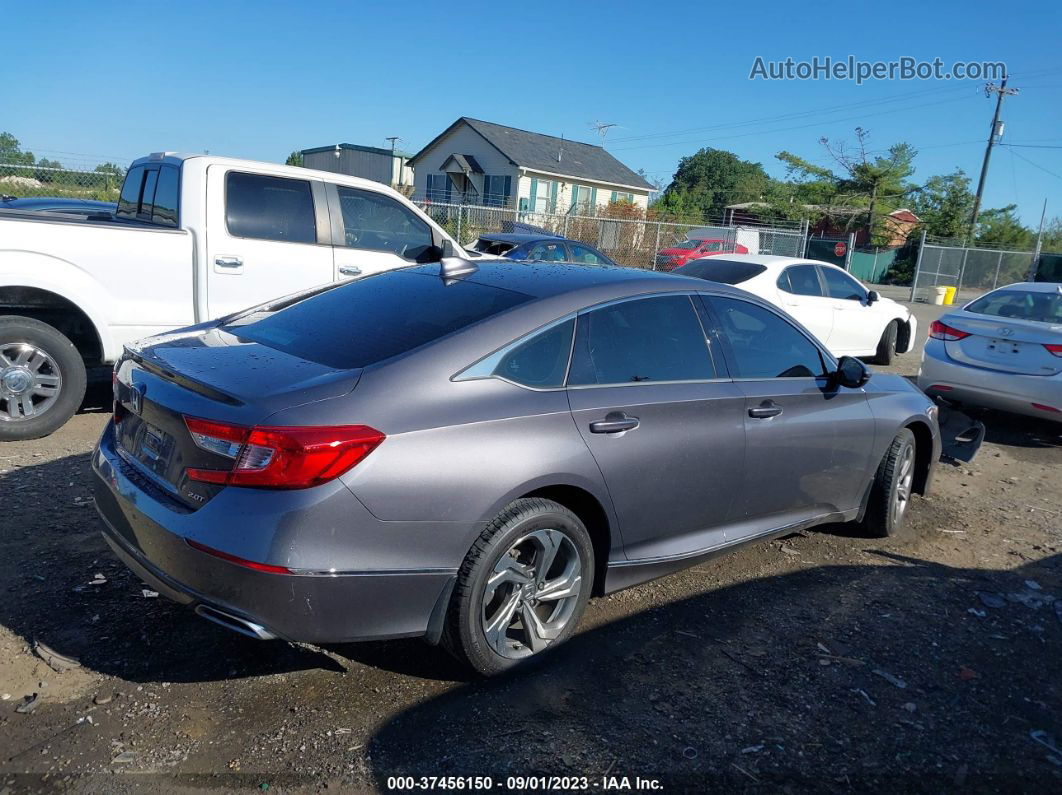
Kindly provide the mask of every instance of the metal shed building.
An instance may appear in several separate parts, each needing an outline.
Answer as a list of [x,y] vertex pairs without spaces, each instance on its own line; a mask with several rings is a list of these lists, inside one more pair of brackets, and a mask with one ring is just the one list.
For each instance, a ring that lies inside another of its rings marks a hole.
[[368,179],[392,186],[411,186],[413,182],[413,173],[407,162],[410,155],[396,150],[393,157],[390,149],[345,143],[300,150],[303,157],[303,165],[308,168],[344,174]]

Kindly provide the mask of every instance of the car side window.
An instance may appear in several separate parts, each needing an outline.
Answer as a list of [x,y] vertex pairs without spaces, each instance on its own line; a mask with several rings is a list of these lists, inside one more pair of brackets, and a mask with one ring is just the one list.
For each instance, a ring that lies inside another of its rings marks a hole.
[[816,267],[810,264],[788,266],[780,276],[777,282],[778,287],[787,292],[798,295],[823,297],[823,294]]
[[298,243],[315,243],[317,238],[313,198],[309,181],[238,172],[233,171],[226,175],[226,224],[230,234],[239,237]]
[[344,246],[358,249],[389,252],[411,261],[418,261],[433,244],[431,230],[427,224],[407,208],[390,198],[373,192],[342,186],[337,186],[344,228]]
[[803,333],[779,315],[765,308],[744,300],[712,296],[707,298],[718,321],[721,334],[729,348],[731,369],[734,377],[743,379],[804,378],[818,377],[825,374],[825,367],[818,349]]
[[567,255],[563,243],[555,242],[549,243],[539,243],[532,247],[527,258],[533,260],[551,262],[565,262]]
[[826,285],[828,295],[832,298],[861,301],[866,299],[866,291],[860,283],[846,273],[835,267],[822,267],[821,269]]
[[542,389],[563,387],[571,351],[572,337],[575,327],[575,318],[567,318],[515,341],[463,371],[454,379],[459,381],[496,376],[525,386]]
[[709,241],[702,247],[702,252],[711,253],[717,253],[723,250],[721,241]]
[[571,262],[599,265],[604,265],[611,264],[595,252],[585,246],[573,243],[569,245],[571,253]]
[[690,297],[686,295],[668,295],[631,300],[605,306],[580,314],[568,386],[578,386],[715,379],[716,374],[703,330]]

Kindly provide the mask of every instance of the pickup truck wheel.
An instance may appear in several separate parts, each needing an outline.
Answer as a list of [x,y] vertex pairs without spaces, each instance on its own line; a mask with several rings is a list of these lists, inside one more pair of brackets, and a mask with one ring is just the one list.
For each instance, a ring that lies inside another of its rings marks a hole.
[[524,498],[514,501],[489,523],[468,553],[459,571],[442,638],[445,649],[483,675],[490,676],[523,664],[564,642],[574,631],[589,601],[594,569],[594,549],[584,524],[569,510],[555,502],[540,498]]
[[86,369],[81,355],[69,339],[52,327],[35,319],[18,316],[0,317],[0,441],[21,441],[47,436],[63,425],[77,411],[86,390]]
[[913,432],[904,427],[897,434],[879,465],[872,486],[863,524],[868,534],[877,537],[895,536],[899,533],[912,496],[916,461],[916,441]]
[[892,364],[896,356],[898,331],[898,322],[894,320],[889,323],[886,327],[879,342],[873,363],[886,366]]

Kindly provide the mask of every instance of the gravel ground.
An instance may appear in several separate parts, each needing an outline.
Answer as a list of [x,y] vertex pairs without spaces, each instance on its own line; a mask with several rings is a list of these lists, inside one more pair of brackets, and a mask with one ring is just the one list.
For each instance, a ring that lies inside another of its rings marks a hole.
[[[595,790],[612,780],[658,779],[666,789],[917,790],[1060,791],[1062,782],[1062,426],[987,413],[988,439],[972,465],[940,466],[935,493],[911,506],[904,540],[863,539],[851,526],[831,526],[752,547],[665,579],[592,602],[578,636],[535,670],[488,682],[471,680],[442,651],[413,641],[342,646],[323,653],[233,635],[153,596],[107,552],[89,496],[88,455],[106,419],[106,389],[93,391],[84,411],[51,439],[0,446],[0,697],[0,792],[51,789],[102,792],[252,788],[288,791],[389,789],[389,776],[491,775],[495,790],[505,790],[508,776],[567,775]],[[917,304],[921,334],[941,309]],[[909,353],[892,370],[912,374],[919,358]],[[15,708],[35,692],[38,706],[26,715]]]

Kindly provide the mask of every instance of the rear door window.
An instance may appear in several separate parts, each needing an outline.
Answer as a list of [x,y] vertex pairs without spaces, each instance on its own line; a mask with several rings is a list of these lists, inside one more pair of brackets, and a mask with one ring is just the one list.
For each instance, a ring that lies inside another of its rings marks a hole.
[[309,181],[230,171],[226,177],[226,223],[229,233],[236,237],[260,239],[297,243],[315,243],[317,239],[313,196]]
[[804,378],[818,377],[825,374],[825,368],[818,348],[793,325],[774,312],[744,300],[706,295],[705,300],[709,303],[718,321],[720,333],[729,351],[728,359],[733,377],[743,379]]
[[823,293],[818,274],[818,270],[813,264],[802,264],[787,267],[779,278],[777,284],[783,290],[792,294],[808,296],[823,297]]
[[573,262],[597,265],[607,265],[611,263],[591,249],[585,246],[578,244],[573,243],[569,244],[571,254],[569,259]]
[[716,375],[704,332],[690,297],[686,295],[666,295],[626,301],[598,308],[580,315],[568,385],[573,386],[630,384],[644,382],[691,381],[714,379]]
[[411,261],[418,261],[433,245],[430,226],[406,207],[387,197],[373,192],[342,186],[337,186],[344,228],[344,246],[351,248],[392,253]]
[[533,246],[530,251],[527,258],[531,260],[550,262],[562,262],[566,260],[567,255],[563,243],[539,243]]

